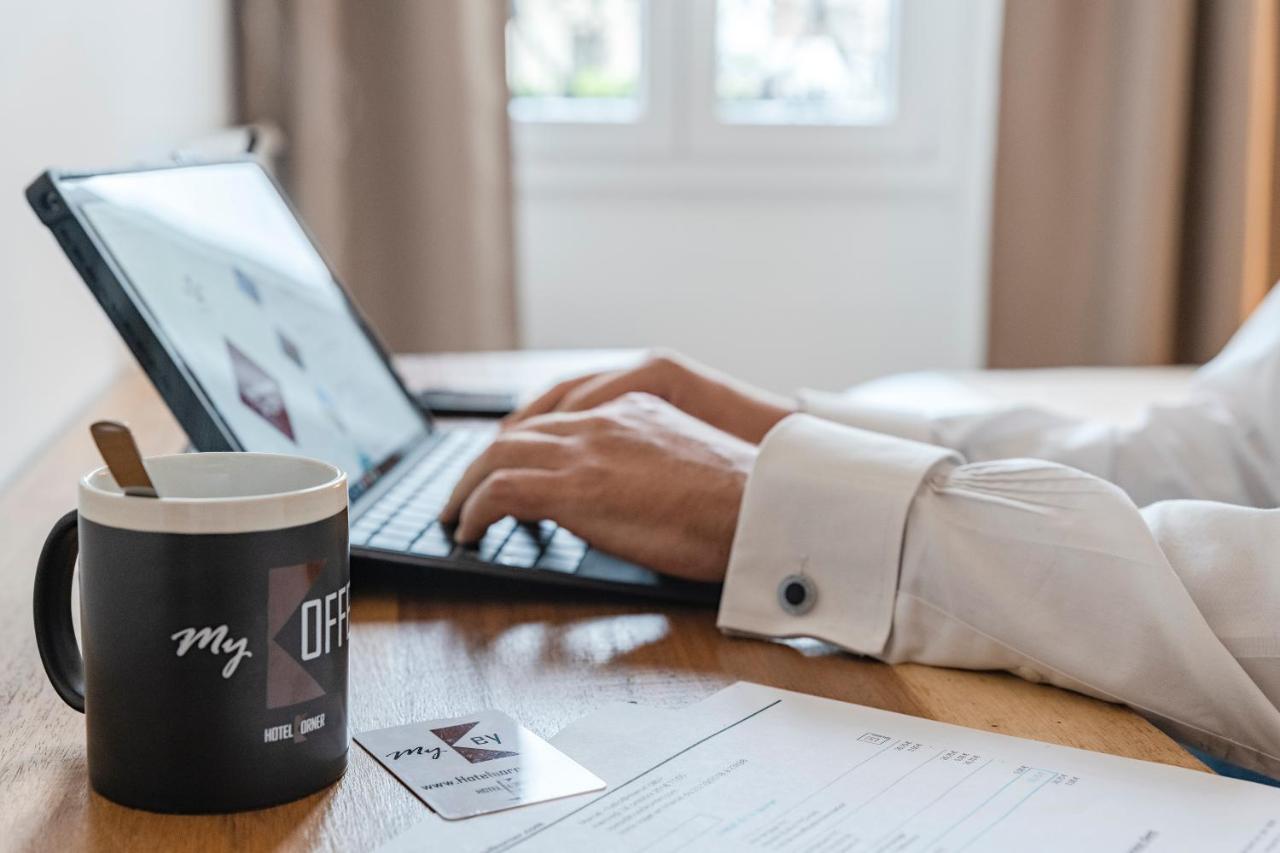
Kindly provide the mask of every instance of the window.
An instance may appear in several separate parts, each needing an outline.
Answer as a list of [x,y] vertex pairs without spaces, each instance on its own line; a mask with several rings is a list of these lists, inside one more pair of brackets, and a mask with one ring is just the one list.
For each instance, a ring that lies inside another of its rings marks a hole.
[[802,186],[837,191],[869,187],[936,186],[954,178],[954,165],[966,140],[954,136],[971,101],[964,89],[977,73],[969,40],[985,33],[990,20],[998,20],[999,3],[946,0],[508,0],[507,65],[517,182],[522,189],[564,193],[607,191],[652,193],[790,191]]
[[513,0],[506,35],[507,70],[511,116],[518,121],[561,122],[626,122],[638,119],[642,106],[641,76],[642,52],[640,0]]
[[716,12],[716,53],[715,90],[718,119],[727,123],[758,124],[882,124],[893,116],[893,67],[892,0],[718,0]]
[[[894,98],[893,0],[719,0],[715,5],[715,38],[690,46],[694,51],[714,52],[716,116],[731,124],[863,125],[883,123],[891,118]],[[511,117],[518,122],[575,123],[639,122],[645,106],[644,79],[654,57],[645,55],[643,0],[512,0],[507,33],[507,64]],[[652,40],[660,42],[675,36],[670,32],[651,32]],[[694,5],[685,1],[677,11],[688,13]]]

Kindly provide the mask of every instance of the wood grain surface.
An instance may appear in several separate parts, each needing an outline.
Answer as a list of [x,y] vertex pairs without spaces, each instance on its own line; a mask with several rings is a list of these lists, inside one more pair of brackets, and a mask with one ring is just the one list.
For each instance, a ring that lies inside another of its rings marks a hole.
[[[709,609],[480,583],[457,583],[402,570],[388,572],[358,565],[354,569],[350,720],[355,731],[497,707],[546,736],[599,706],[622,699],[676,708],[742,679],[1003,733],[1199,769],[1199,763],[1144,720],[1125,709],[1001,674],[964,672],[909,665],[892,667],[809,642],[778,644],[720,636]],[[368,850],[416,822],[425,808],[353,743],[348,774],[331,788],[290,805],[236,815],[193,817],[155,815],[115,805],[88,790],[82,716],[61,703],[43,674],[32,634],[31,597],[35,562],[48,527],[74,504],[77,478],[99,464],[87,428],[98,417],[128,420],[146,455],[180,449],[184,436],[142,375],[132,369],[49,445],[0,496],[0,848],[26,850]],[[634,360],[634,352],[602,352],[414,356],[400,361],[409,383],[531,390],[564,374]]]

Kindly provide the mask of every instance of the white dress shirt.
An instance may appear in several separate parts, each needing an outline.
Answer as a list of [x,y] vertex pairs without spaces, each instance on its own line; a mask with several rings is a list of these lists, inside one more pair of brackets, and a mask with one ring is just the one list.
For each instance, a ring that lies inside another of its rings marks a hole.
[[1280,513],[1280,365],[1280,291],[1278,286],[1219,356],[1195,374],[1193,395],[1183,404],[1150,407],[1136,426],[1120,428],[1020,406],[914,414],[813,392],[802,394],[802,413],[786,418],[765,437],[745,493],[717,624],[724,630],[752,635],[816,637],[886,661],[1001,670],[1129,705],[1184,742],[1271,776],[1280,776]]

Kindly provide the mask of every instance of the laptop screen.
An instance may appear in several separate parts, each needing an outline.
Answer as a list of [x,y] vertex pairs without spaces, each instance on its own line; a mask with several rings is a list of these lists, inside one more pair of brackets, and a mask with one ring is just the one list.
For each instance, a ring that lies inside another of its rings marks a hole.
[[350,309],[344,293],[270,179],[255,163],[244,162],[89,176],[64,181],[66,195],[124,274],[126,286],[157,337],[188,374],[242,449],[303,455],[329,461],[347,471],[353,500],[429,431],[425,419],[406,394]]

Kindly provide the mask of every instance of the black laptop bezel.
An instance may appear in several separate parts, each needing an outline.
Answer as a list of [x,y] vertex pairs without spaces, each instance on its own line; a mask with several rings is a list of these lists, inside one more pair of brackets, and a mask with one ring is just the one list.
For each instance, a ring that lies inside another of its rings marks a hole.
[[400,461],[415,454],[437,429],[432,415],[412,395],[392,362],[389,352],[336,273],[289,198],[269,170],[252,156],[196,162],[174,162],[134,167],[85,171],[47,170],[26,189],[27,200],[43,224],[47,226],[185,432],[196,451],[238,451],[246,449],[218,411],[198,379],[155,330],[135,301],[129,278],[68,196],[65,183],[100,176],[247,164],[260,170],[277,192],[326,267],[356,323],[374,349],[409,404],[422,420],[423,434],[378,463],[371,475],[349,484],[353,502],[380,482]]

